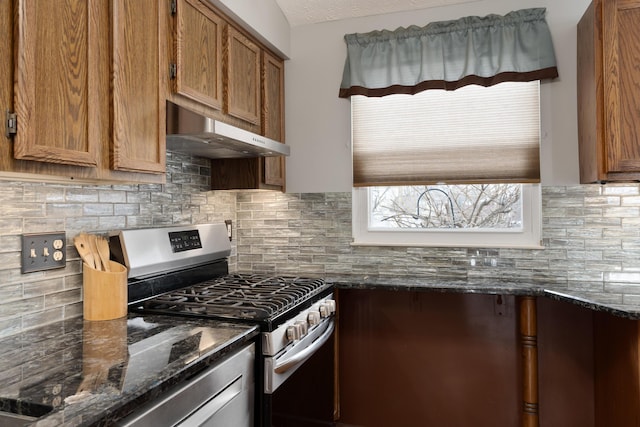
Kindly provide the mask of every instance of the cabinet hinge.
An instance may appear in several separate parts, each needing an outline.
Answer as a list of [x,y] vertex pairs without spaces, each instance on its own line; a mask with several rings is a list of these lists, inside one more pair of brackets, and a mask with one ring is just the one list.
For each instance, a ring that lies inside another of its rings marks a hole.
[[172,16],[176,15],[177,11],[177,0],[171,0],[170,8],[170,12]]
[[9,138],[17,133],[17,114],[13,113],[8,110],[6,112],[6,131],[5,133],[7,138]]
[[177,76],[177,66],[175,63],[171,63],[169,67],[169,73],[170,79],[175,79]]

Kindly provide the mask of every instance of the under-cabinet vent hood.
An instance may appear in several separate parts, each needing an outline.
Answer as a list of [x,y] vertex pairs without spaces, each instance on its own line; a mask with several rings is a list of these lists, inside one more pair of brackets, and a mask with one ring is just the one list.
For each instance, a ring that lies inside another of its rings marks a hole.
[[215,159],[228,158],[245,158],[287,156],[291,153],[289,146],[279,142],[214,119],[209,118],[177,105],[171,102],[167,102],[167,149],[172,151],[188,153],[195,156]]

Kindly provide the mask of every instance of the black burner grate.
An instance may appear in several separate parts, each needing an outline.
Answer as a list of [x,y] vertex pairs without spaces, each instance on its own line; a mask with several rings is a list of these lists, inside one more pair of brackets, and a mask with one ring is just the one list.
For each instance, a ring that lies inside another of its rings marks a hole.
[[144,302],[144,309],[199,315],[204,315],[234,319],[266,320],[271,319],[304,302],[328,288],[324,280],[289,276],[271,276],[239,274],[231,274],[157,296]]

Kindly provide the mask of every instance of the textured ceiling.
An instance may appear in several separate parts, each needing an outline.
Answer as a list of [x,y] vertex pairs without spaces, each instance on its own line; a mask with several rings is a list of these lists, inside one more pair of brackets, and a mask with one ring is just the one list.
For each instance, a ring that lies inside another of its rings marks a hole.
[[471,2],[480,0],[276,0],[292,27],[320,22],[397,12]]

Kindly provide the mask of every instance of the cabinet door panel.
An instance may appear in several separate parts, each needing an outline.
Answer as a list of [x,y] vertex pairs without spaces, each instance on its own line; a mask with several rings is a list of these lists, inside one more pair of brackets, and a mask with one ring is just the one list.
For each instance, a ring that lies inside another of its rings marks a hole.
[[54,163],[88,166],[96,166],[100,139],[93,135],[89,123],[93,98],[100,95],[99,88],[91,78],[91,68],[95,63],[97,51],[90,36],[94,30],[99,3],[80,0],[70,0],[63,2],[53,2],[46,0],[19,0],[18,5],[18,32],[16,66],[17,95],[15,101],[19,130],[15,138],[14,157],[18,159],[36,160]]
[[258,46],[228,24],[225,51],[226,65],[226,92],[225,97],[226,113],[256,125],[260,125],[261,94],[260,85],[260,50]]
[[[267,137],[281,142],[285,142],[284,135],[284,66],[283,61],[266,52],[263,52],[262,86],[263,90],[263,116],[262,120],[263,134]],[[268,185],[285,187],[285,157],[269,157],[264,159],[264,183]]]
[[222,30],[223,20],[208,8],[196,0],[179,0],[177,4],[176,55],[176,92],[180,94],[214,108],[222,109]]
[[640,60],[640,1],[619,0],[615,1],[603,2],[604,14],[603,20],[604,30],[603,50],[604,56],[604,84],[606,120],[605,138],[609,143],[607,154],[609,172],[640,172],[640,70],[638,66]]
[[166,64],[164,46],[161,37],[165,36],[165,3],[154,0],[112,0],[112,43],[113,55],[112,62],[113,112],[112,132],[113,138],[113,168],[117,170],[159,173],[165,173],[166,121],[165,89],[166,85]]
[[[13,24],[12,19],[13,15],[11,2],[0,2],[0,57],[8,59],[0,62],[0,105],[5,109],[13,105],[13,60],[13,36],[12,32]],[[13,149],[11,139],[0,137],[0,171],[10,170],[13,163]]]

